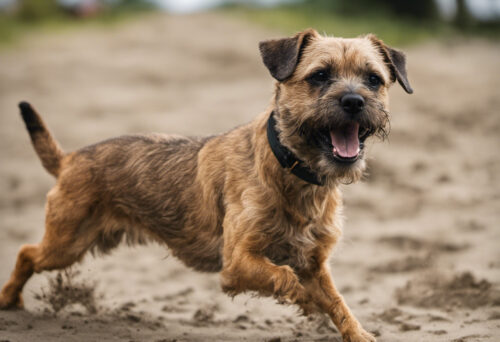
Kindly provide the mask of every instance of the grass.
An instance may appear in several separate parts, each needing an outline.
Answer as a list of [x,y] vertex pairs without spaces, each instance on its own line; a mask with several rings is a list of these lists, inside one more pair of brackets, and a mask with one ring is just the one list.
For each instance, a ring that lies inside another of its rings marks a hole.
[[320,32],[330,35],[346,37],[353,37],[372,32],[389,44],[397,46],[412,44],[432,38],[446,38],[463,35],[450,24],[445,22],[432,21],[426,22],[409,19],[396,18],[386,13],[372,13],[362,16],[347,16],[327,11],[320,11],[316,8],[305,5],[288,5],[271,9],[239,7],[229,7],[220,9],[221,12],[244,19],[287,34],[292,34],[310,27],[314,28]]
[[[273,8],[260,8],[240,6],[235,6],[219,8],[216,12],[245,20],[288,34],[292,34],[307,28],[312,27],[323,33],[336,36],[351,37],[369,33],[373,33],[390,45],[399,46],[416,43],[432,38],[448,39],[453,37],[470,36],[479,36],[493,39],[497,41],[500,37],[499,24],[472,28],[467,31],[459,31],[452,25],[446,22],[432,21],[426,22],[409,19],[396,18],[387,13],[381,12],[371,12],[362,16],[348,16],[326,10],[320,10],[316,7],[302,4],[286,5]],[[0,49],[14,45],[24,36],[41,31],[53,32],[88,26],[112,26],[137,17],[140,19],[144,14],[151,13],[151,9],[122,8],[106,11],[92,18],[77,18],[59,13],[48,16],[33,22],[22,20],[18,18],[0,14]]]
[[22,38],[33,33],[46,32],[50,33],[69,30],[82,27],[102,26],[107,27],[117,25],[125,21],[133,20],[134,18],[143,16],[152,12],[148,10],[135,11],[125,10],[116,10],[114,11],[106,11],[94,17],[86,18],[79,18],[61,14],[54,14],[35,21],[22,20],[14,16],[0,15],[0,49],[11,47],[18,43]]

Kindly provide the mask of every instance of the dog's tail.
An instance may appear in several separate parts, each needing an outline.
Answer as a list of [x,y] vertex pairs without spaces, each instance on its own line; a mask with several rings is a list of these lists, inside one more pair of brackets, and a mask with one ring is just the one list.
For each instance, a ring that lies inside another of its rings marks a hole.
[[59,173],[61,165],[61,161],[64,155],[63,151],[57,142],[47,128],[39,114],[35,111],[29,103],[24,101],[19,103],[21,114],[31,138],[32,143],[45,169],[51,174],[57,177]]

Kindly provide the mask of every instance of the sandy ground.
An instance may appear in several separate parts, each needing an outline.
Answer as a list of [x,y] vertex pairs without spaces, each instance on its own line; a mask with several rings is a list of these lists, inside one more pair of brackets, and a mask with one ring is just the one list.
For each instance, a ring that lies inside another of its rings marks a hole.
[[[429,43],[407,49],[410,78],[416,93],[409,97],[397,85],[391,90],[392,132],[388,141],[370,146],[370,172],[363,183],[345,186],[346,204],[344,238],[331,259],[334,279],[359,320],[382,341],[500,341],[500,112],[499,80],[500,46],[480,41],[459,41],[446,44]],[[0,53],[0,283],[7,281],[20,245],[39,241],[43,233],[44,197],[55,181],[43,170],[31,146],[15,104],[24,98],[36,105],[65,149],[69,150],[113,136],[128,133],[157,131],[195,135],[221,132],[248,121],[265,108],[271,95],[272,81],[259,59],[257,41],[280,35],[214,14],[182,17],[156,17],[109,29],[91,28],[49,36],[39,35],[26,40],[21,46]],[[196,273],[174,260],[163,247],[153,245],[139,248],[120,247],[110,256],[95,259],[90,256],[72,271],[73,276],[58,278],[54,272],[35,275],[24,288],[26,311],[0,311],[0,341],[341,341],[329,321],[299,317],[293,308],[279,305],[270,300],[238,295],[233,301],[220,292],[217,275]]]

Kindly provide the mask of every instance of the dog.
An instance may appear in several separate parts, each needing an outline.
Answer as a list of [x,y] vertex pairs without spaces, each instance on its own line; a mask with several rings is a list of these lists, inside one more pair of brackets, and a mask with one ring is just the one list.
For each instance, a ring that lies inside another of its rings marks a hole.
[[45,234],[41,242],[22,246],[12,275],[0,292],[0,309],[23,307],[22,288],[33,273],[65,268],[81,260],[87,251],[107,253],[124,240],[131,244],[142,244],[152,240],[166,244],[173,254],[188,266],[200,271],[220,272],[222,290],[232,296],[248,291],[264,296],[272,296],[280,302],[298,305],[304,314],[323,313],[329,316],[346,342],[372,342],[376,339],[362,328],[335,287],[328,266],[330,252],[341,236],[341,215],[342,199],[339,184],[360,180],[366,166],[364,145],[367,138],[374,136],[384,138],[389,131],[388,88],[397,81],[408,94],[413,92],[407,77],[405,55],[372,35],[349,39],[322,36],[310,28],[291,37],[260,42],[259,47],[263,62],[275,81],[275,91],[269,107],[251,122],[224,134],[203,138],[192,138],[159,134],[121,136],[65,154],[37,113],[28,102],[21,102],[19,106],[33,145],[45,169],[58,180],[47,196]]

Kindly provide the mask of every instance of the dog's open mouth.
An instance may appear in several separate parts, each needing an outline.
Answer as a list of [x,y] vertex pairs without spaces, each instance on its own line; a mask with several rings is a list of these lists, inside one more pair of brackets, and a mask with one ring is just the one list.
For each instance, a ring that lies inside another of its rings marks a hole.
[[369,134],[369,130],[358,123],[353,121],[339,127],[331,128],[329,132],[333,158],[338,162],[347,163],[353,163],[359,158],[364,145],[364,141]]

